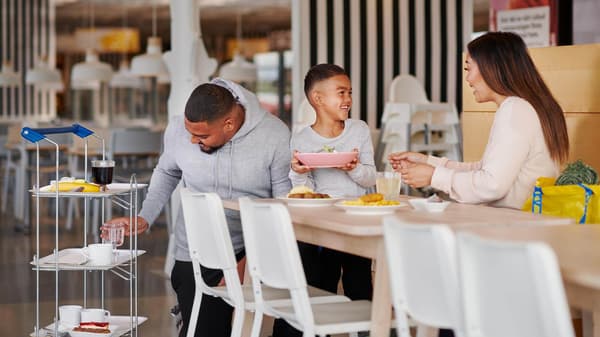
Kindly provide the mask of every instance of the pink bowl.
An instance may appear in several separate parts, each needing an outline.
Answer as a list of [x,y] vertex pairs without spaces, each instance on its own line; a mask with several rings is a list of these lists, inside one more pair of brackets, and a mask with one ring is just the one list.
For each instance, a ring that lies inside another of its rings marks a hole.
[[295,154],[298,160],[305,165],[314,168],[323,168],[340,167],[345,165],[353,160],[358,156],[358,152],[342,152],[328,153],[325,152],[321,153],[297,153]]

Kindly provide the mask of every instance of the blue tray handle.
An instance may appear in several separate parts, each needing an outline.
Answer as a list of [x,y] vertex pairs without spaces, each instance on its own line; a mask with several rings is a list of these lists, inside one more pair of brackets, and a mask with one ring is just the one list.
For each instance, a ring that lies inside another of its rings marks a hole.
[[32,129],[28,127],[24,127],[21,132],[21,136],[32,143],[36,143],[44,139],[45,139],[45,135],[51,134],[55,134],[72,133],[82,138],[88,137],[88,136],[93,134],[94,132],[78,124],[74,124],[68,127],[44,128]]

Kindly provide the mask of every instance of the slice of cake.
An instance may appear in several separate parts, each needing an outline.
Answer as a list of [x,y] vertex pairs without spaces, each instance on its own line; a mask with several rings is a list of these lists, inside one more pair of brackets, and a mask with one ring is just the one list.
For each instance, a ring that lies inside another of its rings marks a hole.
[[74,328],[73,327],[73,331],[84,332],[95,333],[99,333],[108,334],[112,332],[108,329],[110,323],[106,322],[81,322],[79,326]]

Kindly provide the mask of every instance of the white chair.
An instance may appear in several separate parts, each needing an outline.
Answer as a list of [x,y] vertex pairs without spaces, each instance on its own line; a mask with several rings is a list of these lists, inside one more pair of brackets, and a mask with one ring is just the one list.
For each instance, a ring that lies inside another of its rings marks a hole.
[[2,203],[1,207],[2,213],[6,212],[7,204],[9,197],[9,189],[12,184],[13,196],[13,213],[16,218],[22,220],[24,219],[24,210],[26,162],[21,159],[27,155],[24,142],[19,134],[22,127],[22,123],[16,123],[8,126],[7,132],[6,141],[2,146],[10,146],[10,149],[6,149],[6,157],[4,167],[4,175],[2,193]]
[[[248,265],[252,278],[256,301],[256,311],[272,316],[285,319],[290,325],[302,331],[304,337],[317,335],[324,336],[328,334],[349,333],[354,334],[359,331],[371,330],[371,302],[363,300],[332,303],[311,303],[295,237],[288,211],[283,204],[275,203],[254,202],[247,198],[239,198]],[[293,306],[289,307],[276,307],[265,301],[264,292],[265,286],[288,290],[291,295]],[[258,331],[255,324],[251,336],[258,337]]]
[[[192,261],[196,286],[196,292],[190,321],[188,329],[188,336],[194,336],[202,296],[205,294],[221,298],[235,308],[232,330],[232,336],[241,336],[245,310],[252,311],[256,309],[252,286],[241,285],[237,269],[237,265],[224,211],[221,200],[217,194],[211,193],[198,193],[192,192],[186,188],[181,188],[181,199],[189,250]],[[290,292],[278,289],[266,288],[262,298],[273,306],[291,306]],[[201,276],[200,265],[209,268],[223,270],[226,286],[214,287],[207,286]],[[312,300],[316,302],[329,302],[346,301],[347,298],[314,288],[311,289]],[[260,330],[263,315],[257,314],[254,321],[255,328]]]
[[469,234],[458,234],[459,273],[464,311],[464,327],[466,337],[550,337],[573,337],[574,333],[556,256],[549,246],[543,243],[529,242],[507,242],[485,239]]
[[393,79],[390,85],[389,101],[394,102],[399,102],[415,104],[425,103],[429,103],[426,92],[420,81],[415,77],[409,74],[400,74]]
[[458,114],[454,104],[448,103],[431,103],[427,98],[424,88],[416,78],[410,75],[403,74],[396,77],[390,87],[390,98],[385,107],[381,122],[381,132],[375,157],[378,168],[382,170],[390,169],[387,160],[388,155],[393,152],[410,151],[422,152],[428,154],[441,155],[453,160],[462,160],[460,129]]
[[311,125],[315,122],[316,118],[316,113],[313,107],[309,103],[308,99],[304,98],[298,108],[297,118],[294,122],[292,129],[292,133],[295,133],[307,126]]
[[384,239],[389,271],[392,294],[392,301],[396,315],[397,334],[401,337],[410,337],[409,324],[409,316],[418,323],[419,335],[437,336],[438,328],[453,329],[456,337],[462,337],[459,287],[456,260],[455,236],[448,227],[443,225],[415,225],[401,224],[396,217],[386,217],[384,221]]

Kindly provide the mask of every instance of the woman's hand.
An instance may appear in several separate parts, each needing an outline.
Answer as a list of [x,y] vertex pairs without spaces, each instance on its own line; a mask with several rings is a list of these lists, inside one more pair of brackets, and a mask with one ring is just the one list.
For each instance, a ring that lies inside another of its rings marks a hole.
[[[339,167],[337,167],[341,170],[346,171],[350,171],[354,169],[360,162],[358,158],[359,158],[358,154],[355,159],[343,166]],[[353,152],[358,152],[358,149],[354,147]]]
[[427,164],[428,156],[424,154],[416,152],[399,152],[397,153],[393,153],[388,156],[388,159],[392,166],[394,170],[399,171],[397,170],[411,163]]
[[[107,221],[108,224],[119,223],[125,223],[125,236],[130,236],[130,228],[129,217],[117,217]],[[149,226],[148,222],[142,217],[138,216],[137,219],[137,234],[140,234],[147,230]],[[102,231],[101,236],[103,239],[107,239],[108,232],[107,231],[108,229],[103,226],[100,227],[101,231]],[[135,229],[132,227],[132,234],[134,234]],[[132,224],[133,227],[136,224]]]
[[299,174],[303,174],[308,172],[312,170],[311,168],[301,163],[296,156],[297,150],[294,150],[293,155],[291,161],[291,169],[295,172]]
[[435,169],[433,166],[426,164],[414,163],[410,163],[402,167],[398,171],[402,174],[402,179],[405,183],[414,188],[418,188],[428,186],[431,184],[431,180]]

